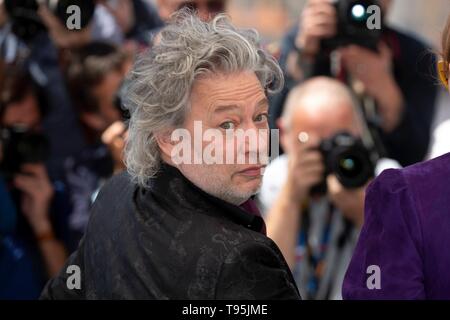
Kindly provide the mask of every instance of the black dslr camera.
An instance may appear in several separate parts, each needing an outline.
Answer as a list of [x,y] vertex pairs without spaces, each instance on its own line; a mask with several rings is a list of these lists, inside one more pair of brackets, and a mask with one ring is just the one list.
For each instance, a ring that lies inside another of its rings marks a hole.
[[[375,28],[370,30],[368,20],[374,12],[370,11],[371,6],[377,6],[380,13],[380,21],[381,19],[381,11],[378,0],[334,0],[333,3],[336,9],[337,15],[337,31],[336,36],[330,39],[324,39],[321,44],[324,48],[332,50],[344,45],[355,44],[376,51],[378,43],[382,33],[382,25],[380,25],[380,29]],[[381,20],[379,24],[383,24]]]
[[37,12],[39,3],[45,4],[49,9],[62,23],[65,27],[67,20],[72,14],[71,6],[76,5],[80,10],[80,28],[84,28],[90,21],[93,16],[95,8],[95,1],[89,0],[4,0],[5,9],[12,22],[12,30],[19,38],[25,41],[30,41],[39,33],[46,30],[46,29]]
[[346,132],[341,132],[332,137],[321,142],[319,149],[323,157],[325,169],[324,178],[322,182],[311,189],[311,194],[315,195],[320,194],[325,194],[327,189],[326,177],[331,174],[335,175],[344,188],[349,189],[361,187],[367,183],[374,175],[376,159],[376,154],[367,149],[361,140]]
[[2,128],[0,132],[0,142],[2,158],[0,164],[0,170],[7,180],[11,178],[19,172],[22,165],[28,163],[41,163],[47,160],[49,152],[49,143],[47,138],[42,134],[37,132],[31,131],[19,126],[14,127]]

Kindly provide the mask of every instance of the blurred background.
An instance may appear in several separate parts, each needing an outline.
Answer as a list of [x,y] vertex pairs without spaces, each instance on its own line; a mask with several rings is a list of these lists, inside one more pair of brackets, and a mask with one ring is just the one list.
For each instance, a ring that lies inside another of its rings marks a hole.
[[[194,9],[206,21],[220,12],[227,12],[236,26],[256,29],[261,34],[263,47],[279,61],[286,78],[282,92],[270,99],[270,127],[276,129],[289,92],[313,77],[324,76],[341,81],[357,96],[358,106],[364,111],[362,119],[378,158],[391,158],[398,166],[406,166],[450,151],[450,108],[447,93],[438,83],[436,72],[436,54],[440,49],[441,33],[450,12],[450,0],[361,0],[361,4],[374,3],[390,3],[383,29],[374,39],[362,29],[363,39],[356,40],[347,34],[345,43],[325,47],[326,37],[320,39],[322,46],[311,49],[302,45],[306,32],[301,29],[306,19],[314,19],[314,15],[300,18],[308,6],[325,5],[331,10],[337,9],[325,0],[70,0],[47,1],[25,0],[0,0],[0,299],[36,299],[49,278],[59,273],[68,255],[76,249],[89,220],[89,210],[100,188],[107,179],[125,169],[122,153],[127,136],[127,120],[129,115],[123,107],[126,78],[138,54],[151,50],[154,40],[173,12],[183,7]],[[282,250],[286,257],[292,252],[291,266],[304,298],[315,299],[339,299],[342,278],[354,247],[363,213],[358,203],[357,219],[343,215],[338,227],[346,244],[332,254],[340,259],[340,272],[322,279],[325,252],[319,252],[318,258],[312,255],[308,241],[296,234],[303,242]],[[80,6],[80,19],[72,21],[78,27],[74,30],[69,29],[67,8],[73,4]],[[340,49],[350,44],[360,47],[347,58]],[[296,262],[314,259],[314,266],[304,267]],[[338,0],[341,6],[354,5],[358,0]],[[383,55],[376,45],[387,44],[388,54]],[[340,52],[342,60],[336,68],[336,54]],[[365,162],[372,172],[376,165]],[[320,244],[320,250],[334,247]],[[341,23],[353,24],[341,17]],[[335,201],[325,194],[325,201]],[[261,199],[270,206],[274,202]],[[397,113],[392,121],[392,109]]]
[[[301,11],[305,4],[305,0],[229,0],[229,12],[234,21],[237,25],[256,28],[268,40],[279,40],[283,35],[293,24],[297,22]],[[388,19],[389,23],[402,29],[416,34],[437,46],[439,41],[442,28],[447,18],[448,10],[444,10],[450,6],[450,1],[446,0],[432,0],[428,1],[414,0],[394,0]]]

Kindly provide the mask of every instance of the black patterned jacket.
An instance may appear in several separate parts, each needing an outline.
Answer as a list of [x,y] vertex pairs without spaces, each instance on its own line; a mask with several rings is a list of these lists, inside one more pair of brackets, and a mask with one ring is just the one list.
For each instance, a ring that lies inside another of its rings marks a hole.
[[[203,192],[189,181],[174,167],[164,165],[157,177],[152,179],[150,188],[145,189],[133,184],[126,173],[113,177],[101,190],[92,209],[89,224],[77,251],[71,255],[59,276],[49,281],[41,295],[41,299],[301,299],[288,266],[276,244],[260,232],[263,222],[261,218]],[[66,269],[71,265],[79,265],[81,289],[68,288],[67,284],[76,284],[72,269]]]

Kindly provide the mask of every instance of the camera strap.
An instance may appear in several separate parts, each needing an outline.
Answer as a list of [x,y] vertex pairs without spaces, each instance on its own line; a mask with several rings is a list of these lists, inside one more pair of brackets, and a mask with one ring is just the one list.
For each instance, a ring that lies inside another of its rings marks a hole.
[[[307,207],[302,217],[302,222],[300,236],[300,246],[305,248],[305,253],[304,258],[309,266],[308,270],[301,270],[304,272],[308,272],[307,285],[306,289],[307,295],[306,299],[315,299],[320,286],[325,269],[325,257],[329,245],[331,230],[331,224],[333,213],[333,207],[331,203],[327,203],[326,210],[327,210],[322,230],[319,230],[319,234],[314,236],[311,234],[312,228],[312,220],[310,206]],[[313,237],[317,236],[319,237],[319,241],[318,245],[314,244]]]

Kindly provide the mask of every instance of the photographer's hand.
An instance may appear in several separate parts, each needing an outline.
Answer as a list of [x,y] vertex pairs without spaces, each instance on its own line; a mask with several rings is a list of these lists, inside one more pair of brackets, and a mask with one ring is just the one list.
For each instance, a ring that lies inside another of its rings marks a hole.
[[309,194],[310,188],[322,181],[324,170],[323,160],[321,153],[317,150],[320,142],[319,138],[313,136],[309,136],[307,141],[297,143],[293,146],[293,150],[289,153],[288,170],[288,179],[286,185],[291,195],[299,202],[303,202]]
[[308,195],[311,187],[319,183],[323,177],[324,167],[321,154],[317,149],[319,142],[319,138],[309,137],[306,142],[296,141],[295,146],[289,151],[288,160],[288,178],[285,184],[281,190],[275,202],[268,212],[266,218],[266,224],[269,237],[277,244],[284,256],[291,269],[295,266],[295,250],[300,226],[301,222],[302,206]]
[[299,27],[299,31],[296,37],[294,46],[298,50],[293,50],[287,54],[286,69],[289,76],[297,82],[309,76],[311,72],[311,66],[314,64],[315,58],[320,49],[320,43],[322,39],[333,37],[336,33],[337,16],[335,7],[327,0],[309,0],[306,5],[300,17]]
[[70,30],[51,12],[47,6],[43,4],[39,4],[38,14],[47,28],[50,35],[54,43],[60,48],[67,49],[67,48],[78,47],[88,43],[91,39],[91,24],[87,26],[81,30]]
[[101,137],[102,142],[106,145],[111,153],[114,163],[114,174],[122,171],[126,168],[124,161],[124,155],[123,153],[125,145],[125,141],[128,133],[124,124],[122,121],[116,121],[105,130]]
[[306,55],[312,57],[316,55],[320,48],[320,41],[325,38],[330,38],[336,34],[337,15],[336,10],[329,0],[309,0],[301,14],[299,30],[295,43],[296,47],[302,51]]
[[34,231],[37,236],[47,233],[52,228],[48,217],[50,205],[54,192],[53,188],[48,177],[46,170],[43,164],[25,164],[22,168],[21,173],[16,175],[14,179],[14,183],[15,187],[23,192],[21,202],[21,207],[23,212]]
[[329,175],[327,178],[328,193],[328,197],[337,208],[341,211],[344,216],[353,222],[357,226],[361,228],[364,220],[364,210],[365,190],[368,185],[358,188],[352,189],[348,189],[344,188],[338,180],[335,175]]
[[49,218],[49,209],[54,194],[54,190],[48,177],[47,172],[43,164],[26,164],[22,166],[22,172],[14,177],[14,183],[15,187],[23,192],[21,200],[22,209],[23,213],[29,222],[35,234],[49,277],[55,276],[63,266],[66,258],[66,252],[64,247],[61,242],[54,237],[53,228]]
[[368,49],[354,45],[339,49],[342,56],[342,61],[347,71],[352,76],[363,84],[365,93],[374,98],[378,104],[380,115],[383,121],[381,126],[385,132],[390,132],[396,128],[400,121],[403,109],[404,102],[402,93],[392,73],[392,52],[382,41],[379,46],[378,54]]

